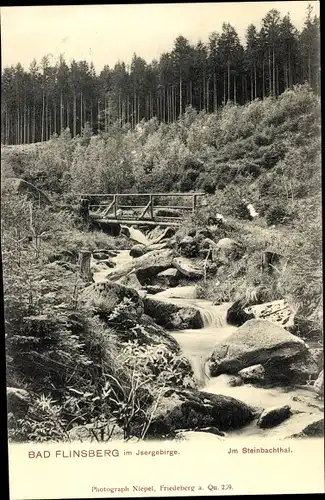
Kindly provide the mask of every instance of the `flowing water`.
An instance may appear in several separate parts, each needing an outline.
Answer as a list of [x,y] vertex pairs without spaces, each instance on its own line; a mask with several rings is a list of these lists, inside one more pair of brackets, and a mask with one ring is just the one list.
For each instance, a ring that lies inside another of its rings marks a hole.
[[[206,361],[212,353],[216,343],[225,340],[238,328],[227,324],[226,315],[230,304],[214,305],[208,300],[193,300],[183,299],[183,306],[192,305],[200,310],[204,324],[202,329],[178,331],[172,332],[173,337],[177,340],[184,354],[189,360],[192,366],[194,374],[200,389],[213,394],[220,394],[236,398],[254,407],[264,409],[275,406],[289,405],[296,412],[289,420],[274,428],[266,431],[257,427],[255,422],[238,431],[231,432],[231,436],[247,436],[251,435],[267,437],[282,438],[300,432],[304,426],[323,416],[324,407],[323,402],[317,399],[316,394],[309,390],[298,388],[291,389],[278,387],[270,388],[262,388],[247,384],[236,387],[229,386],[229,381],[232,377],[228,375],[221,375],[217,377],[210,377],[205,367]],[[180,304],[182,299],[166,299],[166,301]]]
[[[281,388],[260,388],[247,384],[237,387],[229,386],[230,375],[221,375],[217,377],[210,377],[206,367],[206,361],[212,353],[216,343],[225,340],[238,328],[227,324],[226,315],[230,304],[226,303],[219,305],[215,305],[210,301],[196,298],[195,287],[188,286],[186,287],[175,287],[150,297],[170,303],[178,304],[186,307],[191,306],[197,308],[200,312],[204,325],[202,329],[192,329],[171,332],[172,336],[176,339],[184,354],[190,362],[197,382],[200,389],[212,393],[230,396],[243,401],[251,406],[263,409],[274,406],[290,405],[296,412],[290,419],[273,429],[263,430],[258,428],[255,422],[238,431],[231,432],[231,436],[249,436],[249,435],[280,438],[299,432],[306,425],[323,416],[324,406],[322,401],[316,398],[316,394],[305,389],[297,388],[293,389]],[[128,250],[121,250],[117,256],[113,258],[118,268],[132,261]],[[110,269],[95,274],[94,278],[97,282],[109,275]]]

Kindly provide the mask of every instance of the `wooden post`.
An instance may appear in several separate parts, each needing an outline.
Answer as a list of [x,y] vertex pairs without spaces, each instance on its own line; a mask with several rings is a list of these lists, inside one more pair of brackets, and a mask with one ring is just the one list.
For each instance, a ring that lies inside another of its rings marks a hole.
[[80,274],[83,279],[87,281],[92,281],[92,274],[90,265],[91,259],[91,252],[86,250],[83,250],[79,251],[79,268]]
[[192,206],[192,212],[194,213],[196,209],[197,203],[197,195],[194,194],[193,196],[192,203],[193,203]]
[[153,221],[154,216],[153,211],[153,196],[154,195],[150,194],[149,199],[149,204],[150,202],[149,209],[150,217]]
[[79,213],[85,223],[88,224],[89,222],[89,205],[90,203],[88,198],[83,198],[80,200]]
[[117,217],[117,195],[115,194],[113,199],[114,205],[113,203],[114,216],[115,220]]

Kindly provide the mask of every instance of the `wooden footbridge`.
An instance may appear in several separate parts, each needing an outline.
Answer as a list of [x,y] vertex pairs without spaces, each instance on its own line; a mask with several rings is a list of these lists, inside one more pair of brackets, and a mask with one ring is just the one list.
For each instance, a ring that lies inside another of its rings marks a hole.
[[91,194],[87,193],[78,195],[81,200],[81,209],[83,216],[88,220],[100,224],[121,224],[129,226],[138,225],[147,225],[164,227],[181,225],[185,216],[190,213],[195,213],[196,209],[201,205],[200,198],[206,193],[198,192],[190,193],[143,193]]

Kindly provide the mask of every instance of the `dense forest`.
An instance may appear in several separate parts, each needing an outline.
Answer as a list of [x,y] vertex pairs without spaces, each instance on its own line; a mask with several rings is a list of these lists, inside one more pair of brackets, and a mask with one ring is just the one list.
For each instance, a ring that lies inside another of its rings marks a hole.
[[193,45],[181,35],[175,40],[172,50],[161,55],[159,59],[149,63],[134,53],[130,66],[119,60],[112,69],[107,64],[98,75],[92,62],[73,60],[68,64],[62,55],[54,64],[47,55],[38,63],[34,58],[27,72],[20,63],[3,69],[1,80],[2,93],[1,116],[1,144],[19,144],[46,141],[54,134],[69,128],[73,137],[79,134],[87,123],[93,132],[107,131],[111,123],[128,124],[133,128],[143,119],[149,120],[155,116],[159,122],[174,123],[190,105],[198,111],[212,112],[227,103],[244,104],[257,98],[263,99],[269,96],[279,96],[285,89],[307,82],[312,89],[319,93],[320,88],[319,35],[319,20],[309,5],[303,29],[299,31],[292,24],[289,13],[283,18],[276,9],[271,9],[262,20],[260,29],[253,25],[248,26],[243,46],[235,29],[230,23],[223,23],[221,33],[212,33],[206,42],[200,41]]

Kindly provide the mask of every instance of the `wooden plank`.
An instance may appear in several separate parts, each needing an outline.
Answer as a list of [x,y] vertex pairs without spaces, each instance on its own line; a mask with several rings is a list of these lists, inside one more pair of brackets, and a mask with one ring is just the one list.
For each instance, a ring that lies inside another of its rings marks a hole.
[[[177,206],[175,205],[171,206],[171,205],[156,205],[155,204],[154,209],[158,209],[183,210],[192,210],[192,206],[185,206],[181,205]],[[143,209],[148,206],[148,204],[146,205],[119,205],[120,210],[121,209],[129,210],[138,209]],[[105,208],[112,205],[113,204],[94,204],[89,207],[90,208]]]
[[140,220],[116,219],[112,219],[93,217],[93,220],[98,223],[114,224],[135,225],[151,225],[155,226],[159,225],[164,226],[175,226],[177,227],[182,223],[183,219],[178,219],[177,222],[172,221],[160,220],[148,220],[144,219]]
[[204,192],[182,193],[158,193],[154,192],[152,193],[115,193],[117,194],[110,193],[104,194],[102,193],[98,194],[94,193],[92,194],[90,193],[74,194],[75,196],[102,197],[114,196],[125,197],[141,197],[153,195],[155,196],[164,197],[174,196],[175,197],[192,197],[194,194],[198,196],[204,196],[205,194]]

